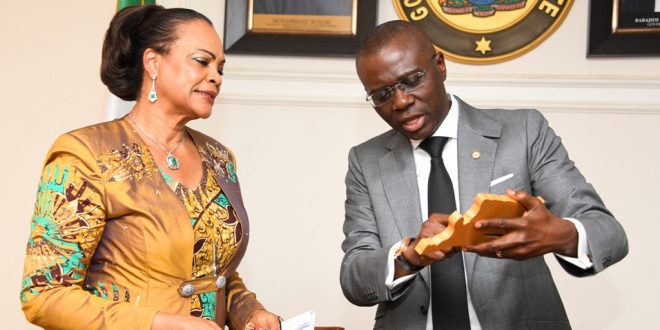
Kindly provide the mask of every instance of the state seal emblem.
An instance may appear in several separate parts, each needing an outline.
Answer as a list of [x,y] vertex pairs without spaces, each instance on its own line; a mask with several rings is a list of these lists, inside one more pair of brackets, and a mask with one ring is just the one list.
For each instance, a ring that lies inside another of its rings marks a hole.
[[460,62],[474,64],[485,64],[502,62],[519,56],[531,50],[552,34],[559,26],[567,14],[574,0],[393,0],[394,6],[400,18],[409,21],[423,30],[440,50],[450,59]]

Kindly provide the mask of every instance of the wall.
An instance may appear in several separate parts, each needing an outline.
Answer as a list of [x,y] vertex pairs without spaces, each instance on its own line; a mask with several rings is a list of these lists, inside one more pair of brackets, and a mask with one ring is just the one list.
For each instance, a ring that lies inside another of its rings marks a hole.
[[[346,156],[350,147],[388,128],[366,104],[350,58],[275,57],[228,55],[222,94],[211,119],[191,124],[231,146],[239,158],[238,168],[252,225],[251,246],[239,270],[248,285],[269,308],[287,318],[310,309],[316,311],[319,325],[339,324],[349,329],[368,329],[372,323],[374,309],[353,306],[342,297],[338,282],[341,251]],[[574,160],[627,230],[631,253],[621,263],[594,277],[577,280],[561,271],[553,258],[547,258],[575,329],[647,328],[659,308],[660,284],[655,279],[660,271],[660,263],[652,251],[660,225],[652,209],[655,188],[660,182],[660,157],[657,146],[660,123],[660,58],[637,58],[585,59],[588,1],[576,1],[565,22],[548,40],[521,58],[495,65],[472,66],[449,62],[448,89],[474,105],[493,107],[534,107],[542,110],[562,139]],[[0,73],[1,107],[4,118],[0,123],[4,152],[0,165],[6,181],[1,197],[6,216],[1,250],[6,269],[1,275],[0,300],[5,328],[32,329],[23,319],[18,298],[24,250],[42,158],[57,134],[99,121],[108,95],[98,76],[102,38],[114,9],[114,1],[81,1],[54,2],[42,1],[3,1],[0,5]],[[186,6],[199,10],[211,18],[222,36],[225,1],[196,0],[160,1],[167,6]],[[397,18],[390,1],[382,0],[379,7],[379,21]]]

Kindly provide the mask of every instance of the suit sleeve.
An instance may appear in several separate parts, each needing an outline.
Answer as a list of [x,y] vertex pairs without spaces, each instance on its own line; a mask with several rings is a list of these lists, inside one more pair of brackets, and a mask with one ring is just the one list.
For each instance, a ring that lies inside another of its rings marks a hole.
[[354,304],[361,306],[371,306],[381,302],[394,300],[404,293],[405,289],[397,289],[394,295],[385,285],[387,270],[387,258],[390,247],[383,247],[379,235],[376,218],[372,205],[368,187],[365,177],[359,162],[356,148],[352,148],[349,154],[349,168],[345,180],[346,186],[345,219],[343,229],[345,236],[342,246],[344,255],[340,271],[340,283],[345,297]]
[[556,215],[563,218],[575,218],[584,225],[587,235],[587,242],[593,264],[591,269],[583,270],[559,258],[559,262],[566,271],[575,276],[589,276],[601,271],[625,257],[628,251],[628,244],[625,232],[620,224],[606,207],[592,185],[588,183],[570,159],[560,139],[548,125],[547,120],[537,111],[530,111],[527,120],[527,136],[529,143],[529,167],[533,194],[541,196],[546,200],[548,208]]
[[103,180],[99,176],[93,155],[81,140],[70,134],[59,137],[48,154],[39,183],[26,253],[20,297],[25,316],[31,322],[47,329],[74,329],[127,328],[150,329],[156,311],[132,304],[108,299],[107,292],[99,292],[98,296],[91,293],[90,289],[84,288],[88,266],[103,234],[106,221],[104,201]]

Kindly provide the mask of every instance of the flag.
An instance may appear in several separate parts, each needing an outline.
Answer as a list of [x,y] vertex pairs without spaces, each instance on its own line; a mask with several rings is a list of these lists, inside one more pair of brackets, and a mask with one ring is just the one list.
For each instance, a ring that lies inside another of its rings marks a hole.
[[130,6],[134,6],[151,5],[156,4],[156,0],[117,0],[117,2],[116,11],[120,11],[122,9]]
[[[110,93],[107,99],[107,103],[103,115],[103,120],[107,121],[122,117],[127,114],[131,110],[135,103],[135,101],[125,101]],[[125,8],[130,6],[134,6],[149,5],[156,4],[156,0],[116,0],[116,10],[117,12]]]

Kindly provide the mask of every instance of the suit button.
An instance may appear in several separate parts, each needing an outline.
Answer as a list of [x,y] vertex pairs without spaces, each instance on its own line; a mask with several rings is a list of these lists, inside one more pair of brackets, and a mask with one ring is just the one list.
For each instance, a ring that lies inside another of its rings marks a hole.
[[428,307],[424,305],[422,305],[421,307],[420,305],[420,310],[423,315],[427,315],[428,313]]

